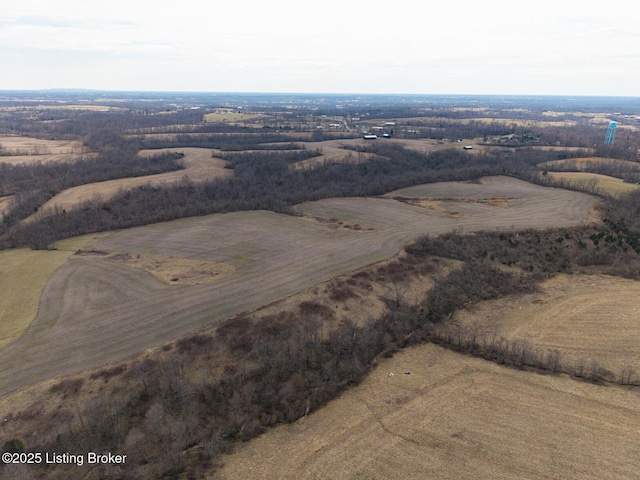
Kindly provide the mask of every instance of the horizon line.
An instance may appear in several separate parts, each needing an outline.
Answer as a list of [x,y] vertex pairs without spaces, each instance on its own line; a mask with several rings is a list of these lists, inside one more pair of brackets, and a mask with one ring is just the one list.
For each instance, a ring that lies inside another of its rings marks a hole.
[[50,88],[29,89],[11,88],[0,88],[0,92],[41,93],[53,92],[70,93],[134,93],[157,94],[213,94],[236,95],[317,95],[340,96],[354,96],[358,95],[377,96],[439,96],[476,97],[554,97],[605,98],[635,98],[640,99],[640,95],[584,94],[552,94],[530,93],[413,93],[387,92],[334,92],[312,91],[231,91],[199,90],[156,90],[122,89],[80,88],[54,87]]

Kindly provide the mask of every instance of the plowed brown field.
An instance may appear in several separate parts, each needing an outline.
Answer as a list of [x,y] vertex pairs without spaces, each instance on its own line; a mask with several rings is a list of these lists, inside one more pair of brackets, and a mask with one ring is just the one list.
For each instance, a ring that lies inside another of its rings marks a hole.
[[[353,198],[329,199],[300,205],[304,217],[287,216],[264,211],[242,212],[190,218],[105,234],[82,248],[108,254],[155,255],[164,258],[196,260],[230,266],[226,273],[213,281],[192,285],[159,281],[147,268],[108,260],[96,255],[74,255],[58,269],[44,289],[38,315],[23,336],[0,352],[0,394],[46,378],[99,365],[163,342],[197,327],[245,311],[265,305],[336,276],[393,256],[403,244],[424,233],[439,234],[457,228],[467,230],[574,225],[587,222],[596,198],[582,193],[540,187],[508,177],[490,177],[474,183],[460,182],[427,185],[393,192],[383,198]],[[438,211],[407,203],[406,198],[420,198],[441,202]]]

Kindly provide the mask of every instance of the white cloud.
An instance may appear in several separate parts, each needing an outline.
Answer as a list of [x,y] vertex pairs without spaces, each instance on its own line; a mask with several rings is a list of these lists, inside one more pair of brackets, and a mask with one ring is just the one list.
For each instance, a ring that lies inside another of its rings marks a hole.
[[[146,0],[23,0],[4,6],[0,23],[0,62],[12,64],[11,73],[0,77],[0,88],[16,88],[20,85],[102,88],[147,89],[243,89],[267,91],[364,91],[434,93],[543,93],[554,93],[554,88],[574,89],[583,93],[639,95],[640,35],[633,18],[634,4],[627,0],[620,0],[610,7],[588,0],[578,3],[543,0],[523,6],[502,0],[469,3],[456,0],[431,5],[409,0],[382,5],[369,2],[328,0],[314,4],[286,0],[217,2],[205,3],[193,0],[169,3]],[[47,75],[33,78],[33,72],[46,56]]]

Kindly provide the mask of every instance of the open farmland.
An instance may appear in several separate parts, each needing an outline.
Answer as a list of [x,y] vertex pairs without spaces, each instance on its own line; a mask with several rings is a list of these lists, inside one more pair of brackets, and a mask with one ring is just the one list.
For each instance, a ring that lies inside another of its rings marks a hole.
[[0,136],[0,162],[14,164],[58,161],[71,162],[88,155],[86,148],[83,146],[81,141],[62,140],[46,140],[42,139],[18,136]]
[[[615,177],[613,188],[639,183],[640,100],[631,98],[402,95],[217,94],[178,92],[100,92],[70,91],[0,92],[0,253],[0,447],[31,452],[111,452],[128,456],[122,465],[6,465],[0,462],[0,478],[219,478],[451,478],[576,478],[636,478],[639,465],[640,365],[637,297],[640,274],[640,192],[604,196],[603,182]],[[615,146],[601,143],[612,119],[620,123]],[[552,172],[589,173],[589,178],[558,178]]]
[[233,172],[225,167],[226,163],[224,160],[212,157],[210,149],[194,148],[172,148],[157,150],[142,150],[139,155],[149,155],[166,152],[181,152],[185,154],[182,159],[185,169],[159,174],[124,178],[95,183],[87,184],[67,189],[56,195],[48,201],[40,208],[39,212],[45,215],[56,208],[67,209],[77,208],[84,202],[93,200],[97,197],[104,201],[111,199],[120,192],[135,188],[144,185],[158,186],[172,184],[180,181],[186,177],[193,182],[201,182],[218,178],[224,178],[232,176]]
[[[318,142],[296,142],[310,149],[318,148],[323,152],[320,156],[305,160],[291,165],[292,168],[313,168],[324,164],[343,163],[356,163],[366,161],[371,158],[371,154],[361,153],[343,147],[348,146],[363,146],[373,140],[355,139],[337,139]],[[394,138],[378,138],[375,142],[395,144],[424,154],[428,154],[438,150],[457,148],[461,149],[465,146],[472,146],[473,150],[466,152],[470,155],[489,150],[495,147],[488,145],[482,145],[483,139],[479,138],[462,139],[458,141],[451,141],[445,142],[427,138],[423,139]],[[571,149],[566,147],[542,146],[536,146],[531,148],[543,150],[559,150],[566,151]]]
[[77,248],[83,239],[76,239],[62,242],[58,250],[54,252],[35,251],[23,249],[0,252],[0,289],[2,297],[0,304],[0,348],[4,347],[17,339],[27,330],[37,313],[41,294],[48,280],[73,252],[72,247]]
[[[544,121],[538,120],[524,120],[516,118],[509,118],[508,116],[500,117],[482,117],[483,111],[478,111],[478,117],[458,119],[454,118],[446,119],[450,122],[465,124],[472,122],[495,123],[502,123],[526,127],[534,126],[541,127],[566,126],[575,124],[575,121],[555,120]],[[399,122],[430,122],[434,123],[442,120],[441,117],[429,116],[422,117],[402,118],[398,119]]]
[[[360,138],[355,139],[341,139],[327,140],[319,142],[296,142],[308,149],[320,149],[322,153],[320,156],[301,161],[291,165],[291,167],[300,169],[317,167],[324,164],[345,163],[349,162],[354,163],[366,161],[370,159],[372,155],[368,153],[363,153],[348,149],[347,147],[362,146],[371,141]],[[381,138],[375,141],[398,144],[409,149],[415,150],[419,152],[427,154],[438,149],[451,148],[452,144],[439,144],[436,140],[426,139],[415,140],[411,139],[386,138]]]
[[556,169],[563,170],[584,170],[596,165],[601,165],[621,167],[628,170],[640,170],[640,163],[609,158],[595,157],[583,157],[581,158],[575,158],[546,162],[539,165],[539,167],[552,170]]
[[640,307],[637,301],[640,290],[640,284],[634,280],[602,275],[561,275],[542,283],[538,293],[483,302],[468,310],[460,310],[455,317],[467,325],[476,320],[480,322],[482,333],[510,339],[526,339],[533,347],[545,350],[556,349],[562,353],[561,363],[572,368],[582,363],[587,370],[594,361],[618,378],[625,367],[637,368],[640,363],[640,353],[637,348],[640,341]]
[[536,478],[616,479],[636,477],[640,447],[637,441],[640,400],[636,392],[613,386],[605,387],[575,381],[565,376],[547,376],[509,369],[478,359],[467,357],[430,344],[406,350],[383,362],[357,387],[348,391],[319,411],[288,425],[283,425],[237,448],[236,453],[223,457],[224,467],[215,478],[290,479],[396,479],[419,478],[464,479],[494,478],[509,479]]
[[365,161],[370,158],[370,154],[363,154],[344,148],[344,146],[362,145],[365,141],[361,139],[342,139],[338,140],[331,140],[319,142],[298,142],[306,148],[319,148],[322,152],[320,156],[297,162],[291,165],[291,168],[298,169],[314,168],[326,164]]
[[[491,177],[472,182],[438,183],[397,191],[384,198],[351,198],[329,199],[301,204],[302,218],[263,211],[241,212],[190,218],[100,235],[82,250],[107,254],[153,254],[230,266],[217,280],[193,285],[164,283],[143,267],[103,258],[99,255],[73,255],[51,278],[44,290],[38,315],[22,337],[0,353],[0,392],[6,392],[48,377],[102,364],[160,343],[204,324],[265,305],[341,274],[390,257],[405,243],[426,232],[436,234],[458,229],[470,231],[499,228],[561,226],[587,223],[597,199],[586,194],[537,186],[509,177]],[[443,202],[437,210],[407,203],[406,198],[419,198]]]
[[554,179],[568,182],[570,185],[581,186],[591,186],[610,195],[617,196],[636,190],[640,187],[639,185],[625,182],[621,179],[606,175],[584,172],[549,172],[548,175]]
[[219,123],[227,123],[233,125],[241,125],[245,126],[248,124],[263,126],[262,120],[264,120],[263,116],[258,114],[248,114],[229,109],[221,110],[210,113],[204,115],[204,122]]
[[[292,164],[292,168],[313,168],[326,164],[367,161],[371,156],[371,154],[358,152],[344,147],[362,146],[371,141],[360,138],[355,139],[340,139],[328,140],[320,142],[297,142],[307,148],[312,149],[319,148],[323,154],[319,156]],[[414,140],[411,139],[382,138],[374,141],[387,142],[401,145],[404,147],[418,151],[422,153],[429,153],[437,149],[450,148],[452,144],[438,144],[437,141],[428,139]]]

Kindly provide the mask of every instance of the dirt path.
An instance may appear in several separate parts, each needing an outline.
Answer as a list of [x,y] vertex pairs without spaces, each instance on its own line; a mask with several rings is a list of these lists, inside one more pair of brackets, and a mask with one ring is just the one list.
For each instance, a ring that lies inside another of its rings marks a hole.
[[[212,282],[196,285],[167,285],[145,270],[91,256],[72,256],[55,274],[45,288],[37,317],[25,335],[0,353],[0,395],[51,376],[97,366],[163,342],[197,327],[268,304],[339,275],[392,256],[407,242],[424,233],[439,234],[458,228],[466,231],[499,228],[560,226],[585,223],[597,198],[580,193],[541,187],[507,177],[491,177],[476,183],[434,184],[393,192],[386,198],[352,198],[330,199],[300,205],[307,217],[294,217],[263,211],[241,212],[190,218],[105,234],[85,248],[108,252],[146,253],[213,262],[233,266],[232,272]],[[446,195],[443,210],[438,212],[391,198],[399,195],[438,199]],[[481,200],[499,196],[506,198],[499,206]]]

